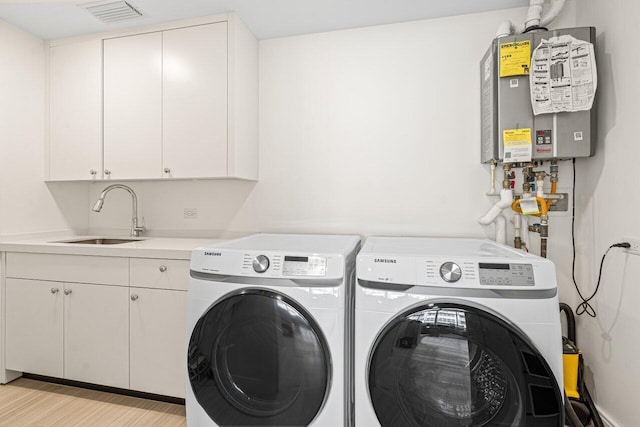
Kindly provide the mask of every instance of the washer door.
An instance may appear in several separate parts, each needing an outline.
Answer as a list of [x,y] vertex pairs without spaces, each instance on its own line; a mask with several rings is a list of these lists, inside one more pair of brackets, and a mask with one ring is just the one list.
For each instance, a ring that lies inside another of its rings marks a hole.
[[431,304],[396,317],[382,332],[374,345],[370,358],[368,378],[370,396],[376,414],[382,426],[445,426],[449,427],[514,426],[563,426],[562,396],[552,372],[545,360],[522,333],[498,317],[476,308],[454,304]]
[[197,401],[216,424],[226,426],[255,425],[300,426],[310,424],[320,410],[329,391],[331,359],[326,341],[318,326],[309,314],[295,302],[280,294],[262,289],[251,289],[232,295],[213,305],[198,321],[190,339],[188,351],[188,370],[190,383]]

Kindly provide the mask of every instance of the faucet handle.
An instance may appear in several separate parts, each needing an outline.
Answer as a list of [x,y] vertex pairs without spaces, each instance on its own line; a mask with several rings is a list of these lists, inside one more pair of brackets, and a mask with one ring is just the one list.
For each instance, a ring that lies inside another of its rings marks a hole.
[[145,220],[143,215],[142,220],[140,225],[139,225],[136,217],[133,221],[131,232],[131,236],[134,237],[138,237],[146,230],[144,224]]

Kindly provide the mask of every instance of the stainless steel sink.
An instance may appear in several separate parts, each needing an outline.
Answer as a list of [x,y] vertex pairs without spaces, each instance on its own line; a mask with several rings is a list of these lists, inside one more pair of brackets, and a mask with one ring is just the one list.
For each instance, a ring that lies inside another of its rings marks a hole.
[[143,240],[145,239],[131,238],[132,239],[124,238],[91,238],[89,239],[69,240],[54,242],[57,243],[84,244],[103,245],[113,245],[134,242]]

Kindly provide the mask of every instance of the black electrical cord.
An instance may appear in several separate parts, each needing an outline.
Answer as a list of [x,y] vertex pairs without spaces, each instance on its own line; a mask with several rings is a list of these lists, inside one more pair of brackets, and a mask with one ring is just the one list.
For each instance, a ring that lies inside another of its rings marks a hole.
[[572,269],[572,279],[576,290],[582,302],[576,307],[576,314],[581,315],[585,313],[594,318],[597,316],[596,312],[589,302],[594,298],[598,291],[600,286],[602,271],[605,258],[611,249],[617,247],[629,249],[631,245],[627,242],[616,243],[610,246],[606,251],[601,260],[597,283],[593,292],[587,299],[583,296],[576,281],[575,274],[576,251],[575,240],[575,200],[576,178],[576,161],[573,157],[573,177],[572,200],[572,246],[573,250]]
[[605,252],[601,260],[598,277],[597,283],[595,288],[593,292],[589,297],[585,299],[579,291],[582,301],[576,308],[576,314],[579,315],[586,313],[590,316],[595,318],[596,314],[595,309],[591,306],[589,302],[594,298],[597,293],[600,286],[601,278],[603,267],[604,262],[607,255],[611,249],[616,247],[629,249],[631,245],[627,241],[622,243],[617,243],[610,246]]

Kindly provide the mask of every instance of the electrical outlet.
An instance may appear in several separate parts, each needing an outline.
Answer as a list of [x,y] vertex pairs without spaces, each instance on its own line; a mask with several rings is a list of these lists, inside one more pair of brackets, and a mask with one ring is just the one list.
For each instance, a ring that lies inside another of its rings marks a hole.
[[196,208],[184,208],[184,218],[187,219],[197,219],[198,215],[198,209]]
[[630,243],[631,247],[627,249],[627,253],[635,255],[640,255],[640,239],[636,238],[629,237],[625,237],[622,241]]

